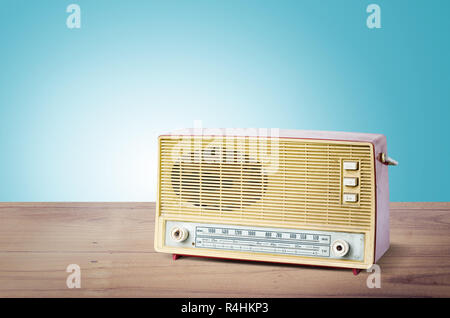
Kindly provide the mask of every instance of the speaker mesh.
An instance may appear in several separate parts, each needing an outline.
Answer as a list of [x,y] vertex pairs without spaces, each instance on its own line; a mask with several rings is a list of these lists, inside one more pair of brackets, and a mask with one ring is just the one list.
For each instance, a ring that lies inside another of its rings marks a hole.
[[193,205],[207,210],[224,211],[230,211],[243,208],[252,204],[259,200],[262,196],[266,187],[267,181],[261,163],[245,154],[235,150],[231,150],[218,146],[214,146],[195,152],[191,152],[183,157],[173,165],[171,175],[171,181],[174,192],[185,201]]

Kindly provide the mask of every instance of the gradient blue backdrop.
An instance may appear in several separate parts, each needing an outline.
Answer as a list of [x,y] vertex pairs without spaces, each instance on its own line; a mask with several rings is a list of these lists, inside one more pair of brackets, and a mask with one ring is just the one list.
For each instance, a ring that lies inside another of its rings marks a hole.
[[[449,141],[450,93],[450,18],[450,1],[365,0],[329,1],[198,0],[164,1],[42,0],[38,1],[0,0],[0,201],[154,201],[156,185],[156,136],[160,133],[183,127],[191,127],[196,119],[203,120],[203,127],[270,127],[383,133],[387,136],[390,154],[400,161],[400,166],[390,168],[391,201],[449,201],[450,159]],[[66,6],[75,2],[81,6],[82,28],[77,30],[66,28]],[[381,6],[382,29],[371,30],[366,27],[366,8],[372,2]]]

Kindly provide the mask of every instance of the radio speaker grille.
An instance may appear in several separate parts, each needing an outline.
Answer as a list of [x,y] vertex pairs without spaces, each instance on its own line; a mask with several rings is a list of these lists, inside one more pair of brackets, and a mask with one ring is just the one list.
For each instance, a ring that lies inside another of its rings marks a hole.
[[173,165],[172,169],[171,178],[172,188],[177,195],[197,207],[200,207],[206,210],[223,211],[232,211],[237,209],[241,209],[254,203],[262,197],[267,181],[263,168],[261,163],[249,157],[249,155],[217,146],[204,148],[197,152],[191,152]]
[[[229,222],[237,219],[248,221],[274,220],[280,223],[299,225],[322,225],[363,230],[370,229],[373,214],[374,186],[372,149],[370,145],[327,141],[319,142],[296,139],[281,139],[246,137],[215,137],[213,141],[199,137],[180,137],[169,136],[160,138],[160,186],[159,193],[160,215],[168,217],[176,217],[181,220],[191,217],[207,217],[214,218],[218,221],[225,219]],[[357,160],[359,164],[359,200],[357,204],[342,204],[342,160]]]

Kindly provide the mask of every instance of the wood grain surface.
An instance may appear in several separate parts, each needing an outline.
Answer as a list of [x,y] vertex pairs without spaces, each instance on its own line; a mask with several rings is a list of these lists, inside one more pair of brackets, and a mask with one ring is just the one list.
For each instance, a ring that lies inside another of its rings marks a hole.
[[[153,250],[154,216],[155,203],[0,203],[0,297],[342,297],[383,297],[450,297],[450,203],[437,203],[391,203],[391,248],[379,263],[381,270],[381,288],[368,288],[366,282],[371,273],[364,271],[355,277],[350,270],[318,268],[301,266],[185,257],[173,262],[171,255],[158,253]],[[67,276],[66,267],[70,264],[78,264],[81,269],[81,288],[69,289],[66,285]]]

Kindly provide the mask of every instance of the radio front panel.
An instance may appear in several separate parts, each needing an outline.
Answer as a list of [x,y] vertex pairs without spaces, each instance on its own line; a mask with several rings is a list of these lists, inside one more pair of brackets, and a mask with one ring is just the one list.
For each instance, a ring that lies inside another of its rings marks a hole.
[[331,259],[364,261],[364,233],[353,233],[322,231],[290,229],[218,224],[166,221],[165,245],[176,248],[185,248],[187,253],[195,253],[195,249],[230,251],[245,253],[260,253],[278,255],[316,257]]

